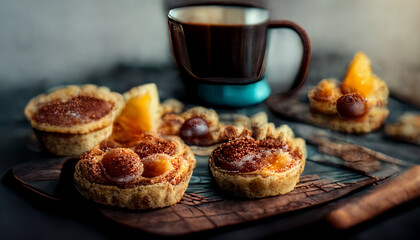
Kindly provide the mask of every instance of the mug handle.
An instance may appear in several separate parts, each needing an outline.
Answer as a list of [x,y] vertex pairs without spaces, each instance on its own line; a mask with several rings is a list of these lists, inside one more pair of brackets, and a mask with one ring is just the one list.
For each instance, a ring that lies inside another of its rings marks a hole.
[[273,20],[268,23],[268,28],[287,28],[292,30],[296,32],[300,38],[302,42],[303,48],[302,58],[298,73],[287,95],[293,94],[300,89],[303,85],[306,79],[310,61],[311,53],[311,44],[309,36],[303,28],[294,22],[289,20]]

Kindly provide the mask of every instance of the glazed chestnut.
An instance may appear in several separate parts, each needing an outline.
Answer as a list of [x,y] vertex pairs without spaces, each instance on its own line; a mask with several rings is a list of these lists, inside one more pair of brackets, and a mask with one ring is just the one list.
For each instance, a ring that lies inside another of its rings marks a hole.
[[142,174],[144,170],[142,162],[140,160],[139,156],[130,149],[119,148],[115,148],[108,151],[103,157],[101,161],[101,165],[106,177],[110,180],[115,183],[121,184],[130,182],[134,180],[138,176]]
[[368,111],[367,102],[364,96],[358,93],[350,93],[345,95],[344,95],[337,100],[337,110],[340,117],[344,119],[355,119],[364,116],[367,112]]
[[185,121],[180,130],[180,137],[185,141],[189,143],[194,142],[194,140],[206,137],[208,133],[209,129],[208,124],[204,119],[198,117],[194,117]]

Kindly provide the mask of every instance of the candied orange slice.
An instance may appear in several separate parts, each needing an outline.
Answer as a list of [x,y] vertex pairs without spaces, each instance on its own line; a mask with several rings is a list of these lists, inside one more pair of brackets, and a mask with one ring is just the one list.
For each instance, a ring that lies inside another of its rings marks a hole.
[[155,132],[157,128],[158,124],[159,114],[159,100],[158,95],[157,88],[155,84],[147,84],[132,88],[129,92],[124,93],[124,97],[126,98],[126,102],[125,106],[120,115],[116,120],[116,124],[119,124],[125,131],[133,134],[137,134]]
[[142,161],[144,167],[144,171],[142,175],[143,177],[150,178],[162,175],[174,169],[174,167],[171,161],[170,157],[164,154],[156,154],[145,158]]
[[374,87],[373,75],[371,67],[371,63],[370,59],[366,55],[366,54],[362,52],[357,52],[354,57],[348,68],[346,76],[342,84],[341,89],[344,93],[360,93],[367,97],[373,91]]
[[150,110],[150,105],[151,97],[148,95],[138,97],[134,97],[127,101],[126,105],[117,121],[120,123],[123,128],[132,130],[137,133],[146,132],[151,131],[152,127],[152,122]]

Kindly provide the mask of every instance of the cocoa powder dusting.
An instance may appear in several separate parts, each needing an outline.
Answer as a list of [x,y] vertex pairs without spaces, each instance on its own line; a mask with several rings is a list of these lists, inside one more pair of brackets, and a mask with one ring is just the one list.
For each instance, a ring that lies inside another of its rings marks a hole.
[[114,105],[113,103],[105,101],[101,99],[96,98],[87,96],[78,96],[70,99],[64,100],[55,100],[47,103],[39,107],[33,118],[36,122],[48,124],[56,126],[69,126],[88,123],[100,119],[110,112]]
[[99,183],[104,183],[104,176],[102,170],[99,165],[98,163],[90,161],[86,161],[84,167],[85,167],[85,171],[84,175],[89,181]]
[[237,172],[252,172],[265,167],[269,163],[265,160],[268,152],[275,150],[290,151],[287,145],[279,139],[265,139],[256,141],[252,138],[242,138],[221,144],[212,154],[215,165],[225,170]]
[[176,145],[172,143],[161,138],[159,138],[151,136],[145,136],[135,147],[135,148],[134,152],[138,154],[140,158],[144,158],[153,154],[161,153],[166,154],[173,156],[175,153],[176,149]]
[[100,167],[98,163],[95,159],[101,157],[104,153],[102,150],[98,149],[93,149],[91,150],[86,152],[81,155],[80,158],[81,164],[80,164],[83,176],[89,180],[90,182],[103,183],[105,182],[103,175],[102,169]]

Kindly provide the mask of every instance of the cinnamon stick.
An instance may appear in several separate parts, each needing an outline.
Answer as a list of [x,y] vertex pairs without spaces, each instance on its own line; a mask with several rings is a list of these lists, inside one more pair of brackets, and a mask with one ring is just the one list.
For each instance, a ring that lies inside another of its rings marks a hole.
[[346,229],[373,218],[378,215],[398,205],[420,197],[420,165],[416,165],[400,175],[378,187],[374,190],[337,208],[327,215],[327,221],[335,227],[339,229]]

